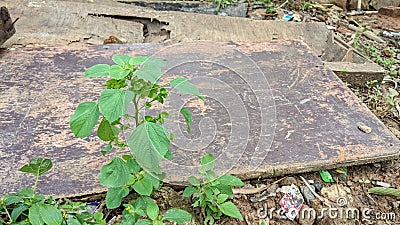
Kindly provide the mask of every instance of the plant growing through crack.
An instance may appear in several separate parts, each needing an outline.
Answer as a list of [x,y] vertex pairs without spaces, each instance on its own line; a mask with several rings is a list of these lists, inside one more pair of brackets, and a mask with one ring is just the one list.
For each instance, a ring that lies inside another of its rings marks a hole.
[[[85,73],[85,77],[89,78],[110,77],[104,85],[108,88],[102,91],[98,102],[86,102],[80,103],[70,120],[70,127],[75,136],[83,138],[90,135],[98,122],[100,117],[101,121],[97,128],[97,136],[102,140],[108,142],[107,146],[101,151],[103,155],[111,152],[111,150],[116,149],[115,157],[106,165],[101,168],[99,178],[101,185],[109,187],[106,196],[106,206],[110,209],[119,207],[123,199],[133,190],[142,197],[126,205],[122,222],[132,224],[163,224],[163,220],[171,220],[180,223],[190,220],[191,215],[182,210],[175,209],[167,211],[164,216],[158,215],[158,210],[148,196],[161,187],[164,174],[158,165],[163,158],[171,160],[172,154],[169,148],[171,137],[162,125],[169,116],[168,112],[162,112],[155,116],[143,115],[142,111],[147,108],[152,108],[155,102],[163,104],[167,98],[169,92],[166,87],[171,86],[183,94],[192,94],[204,100],[197,87],[184,78],[177,78],[164,85],[157,84],[162,74],[161,67],[166,65],[165,61],[145,56],[130,56],[125,55],[111,57],[115,65],[99,64],[88,68]],[[179,111],[184,116],[189,132],[192,121],[192,117],[189,109],[183,108]],[[130,137],[125,141],[121,139],[121,132],[131,132]],[[130,154],[122,155],[122,151],[129,146]],[[128,105],[133,105],[133,113],[128,112]],[[134,120],[131,125],[129,119]],[[178,218],[186,218],[184,221]]]
[[230,217],[237,218],[242,220],[243,218],[236,206],[231,201],[227,201],[234,196],[232,189],[233,186],[243,186],[244,184],[240,179],[234,176],[227,174],[217,177],[213,171],[215,164],[215,160],[212,154],[207,154],[202,157],[199,172],[202,177],[201,181],[193,176],[189,177],[188,180],[192,186],[186,187],[183,194],[186,197],[193,196],[193,207],[199,207],[205,224],[214,224],[216,220],[220,219],[223,214]]

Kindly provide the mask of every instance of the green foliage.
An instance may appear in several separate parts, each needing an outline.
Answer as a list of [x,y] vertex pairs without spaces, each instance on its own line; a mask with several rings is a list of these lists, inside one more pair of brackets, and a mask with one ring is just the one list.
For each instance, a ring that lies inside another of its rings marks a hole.
[[204,224],[214,224],[216,220],[220,219],[222,215],[224,215],[242,220],[243,218],[236,206],[230,201],[228,201],[229,198],[233,198],[233,194],[232,187],[237,186],[242,186],[245,184],[238,178],[228,174],[223,175],[217,178],[212,170],[214,169],[215,163],[214,157],[210,154],[204,155],[201,160],[201,168],[199,171],[202,177],[202,182],[194,176],[188,178],[189,183],[192,185],[185,188],[183,195],[187,197],[193,196],[193,207],[200,207],[204,220]]
[[31,160],[30,159],[30,163],[26,165],[23,166],[20,170],[21,172],[30,173],[38,177],[40,176],[51,169],[52,168],[52,164],[51,160],[47,159],[39,158],[35,158]]
[[[84,77],[95,78],[108,76],[109,78],[104,85],[107,89],[101,92],[98,102],[82,102],[71,117],[70,126],[73,133],[78,137],[88,137],[92,132],[101,117],[100,123],[97,128],[97,136],[102,140],[108,142],[105,148],[100,151],[103,155],[108,154],[114,149],[118,149],[114,158],[101,168],[99,178],[101,185],[109,187],[106,196],[106,206],[110,209],[120,207],[124,198],[133,190],[141,196],[134,204],[124,205],[123,224],[163,224],[162,221],[166,220],[179,222],[174,218],[181,216],[187,221],[189,217],[178,210],[168,211],[164,219],[159,213],[158,207],[148,196],[161,187],[164,175],[160,169],[159,164],[163,158],[171,159],[172,155],[170,151],[170,140],[172,136],[162,126],[170,114],[166,112],[161,112],[155,116],[146,115],[141,111],[146,108],[152,108],[154,103],[164,104],[169,94],[168,86],[184,94],[192,94],[204,100],[197,87],[184,78],[177,78],[166,84],[162,85],[157,84],[162,75],[161,67],[166,65],[166,61],[146,56],[138,56],[134,57],[124,55],[111,57],[115,65],[98,64],[87,69]],[[188,109],[182,108],[179,112],[183,115],[189,131],[192,123],[192,115]],[[120,140],[120,135],[124,131],[132,132],[127,141]],[[130,150],[130,155],[119,155],[128,146]],[[128,112],[129,105],[133,105],[133,113]],[[130,124],[129,118],[133,120],[135,124]],[[146,219],[137,220],[141,217]]]
[[382,66],[386,70],[387,70],[389,75],[396,77],[398,76],[396,66],[394,66],[394,64],[399,63],[399,59],[395,56],[400,52],[399,48],[387,47],[383,49],[379,49],[373,46],[364,45],[360,45],[360,46],[359,50],[365,54],[367,56],[373,61]]
[[373,80],[371,81],[367,81],[365,85],[367,94],[365,97],[361,97],[361,101],[365,103],[371,110],[376,116],[381,117],[387,115],[388,113],[392,113],[397,111],[396,107],[397,107],[398,103],[393,93],[389,93],[385,94],[383,93],[382,88],[377,80]]
[[271,14],[276,13],[276,9],[274,3],[270,0],[264,0],[264,4],[266,7],[266,12],[267,14]]
[[[35,193],[38,179],[41,175],[48,171],[52,168],[52,162],[48,159],[36,158],[31,160],[29,164],[23,166],[20,171],[33,174],[36,176],[36,181],[33,188],[23,188],[18,192],[4,195],[0,200],[0,224],[24,224],[41,225],[45,224],[50,225],[73,224],[81,225],[86,224],[106,225],[106,223],[101,213],[92,214],[87,211],[85,203],[77,202],[73,202],[67,199],[64,201],[56,201],[51,197],[45,197],[44,195]],[[1,219],[5,217],[5,221]]]
[[182,224],[186,222],[190,222],[192,218],[191,214],[183,210],[175,208],[170,209],[166,211],[164,215],[161,214],[158,205],[150,198],[146,196],[142,196],[128,204],[124,204],[125,209],[122,216],[122,224],[144,224],[155,225],[159,224],[162,225],[166,221],[175,222],[178,224]]

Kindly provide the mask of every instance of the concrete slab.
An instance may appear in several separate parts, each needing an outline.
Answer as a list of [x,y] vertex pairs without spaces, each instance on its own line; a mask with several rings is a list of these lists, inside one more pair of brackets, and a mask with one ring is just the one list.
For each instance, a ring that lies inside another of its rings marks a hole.
[[166,11],[158,11],[147,8],[135,6],[131,4],[124,4],[109,0],[97,0],[93,3],[87,3],[72,1],[61,1],[53,0],[34,2],[27,0],[2,0],[8,7],[14,18],[20,17],[19,21],[15,24],[17,32],[10,40],[5,43],[4,47],[17,46],[85,46],[92,44],[100,44],[111,35],[129,43],[156,42],[179,42],[203,40],[225,42],[229,41],[244,42],[263,42],[275,40],[291,40],[295,39],[302,40],[318,55],[322,55],[325,50],[329,32],[324,23],[296,23],[280,21],[256,21],[244,18]]
[[[0,194],[16,190],[33,184],[33,178],[17,171],[20,167],[34,157],[48,157],[54,161],[54,168],[39,181],[39,192],[61,196],[75,196],[105,191],[99,184],[97,178],[100,167],[109,159],[100,155],[100,150],[104,144],[92,137],[81,139],[74,138],[69,129],[69,118],[80,101],[98,99],[101,84],[105,80],[83,78],[83,70],[97,63],[111,63],[110,59],[113,54],[150,55],[168,60],[163,82],[178,76],[186,77],[199,86],[206,99],[204,103],[190,96],[180,95],[171,89],[170,101],[162,108],[167,111],[185,106],[192,110],[194,120],[191,134],[187,134],[182,117],[173,116],[165,126],[176,135],[171,147],[175,157],[172,161],[162,161],[162,166],[167,172],[167,182],[182,183],[186,177],[195,173],[201,156],[206,152],[216,155],[218,174],[228,172],[246,179],[333,168],[344,165],[354,165],[389,159],[399,155],[400,142],[357,98],[332,72],[324,67],[322,61],[317,57],[301,42],[278,41],[259,44],[195,42],[172,45],[150,44],[99,46],[81,48],[63,47],[28,48],[0,52],[0,71],[3,76],[0,85]],[[372,132],[366,135],[356,127],[359,121],[372,128]]]

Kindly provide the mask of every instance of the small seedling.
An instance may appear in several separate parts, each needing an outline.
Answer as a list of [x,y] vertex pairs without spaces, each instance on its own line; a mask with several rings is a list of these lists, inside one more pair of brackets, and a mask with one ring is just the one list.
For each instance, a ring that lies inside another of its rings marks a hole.
[[215,159],[211,154],[207,154],[201,158],[201,168],[199,172],[202,177],[201,181],[193,176],[189,177],[188,180],[191,185],[185,188],[183,195],[187,197],[193,196],[193,207],[198,207],[201,209],[201,213],[204,220],[204,224],[214,224],[216,220],[220,219],[222,215],[224,215],[242,220],[243,218],[236,206],[230,201],[227,200],[234,198],[232,187],[236,186],[242,186],[245,184],[238,178],[228,174],[223,175],[217,178],[213,171]]
[[[46,224],[50,225],[73,224],[81,225],[82,224],[105,225],[106,223],[102,213],[98,213],[92,214],[86,211],[86,204],[79,202],[73,202],[69,200],[65,200],[62,204],[61,200],[57,201],[51,197],[45,197],[44,195],[36,193],[39,177],[52,168],[52,163],[50,159],[37,158],[30,160],[29,164],[23,166],[19,171],[32,174],[36,177],[33,188],[22,188],[19,192],[15,193],[7,194],[0,199],[0,218],[0,224],[24,224],[41,225]],[[7,218],[3,221],[1,218]]]
[[122,224],[150,225],[164,225],[166,221],[175,222],[178,224],[182,224],[186,222],[190,222],[192,218],[191,214],[185,211],[180,209],[174,208],[168,210],[163,214],[161,214],[158,206],[150,197],[142,196],[128,204],[124,204],[125,208],[122,215]]
[[266,13],[268,14],[272,14],[276,13],[276,9],[274,3],[270,0],[265,0],[264,4],[266,7]]

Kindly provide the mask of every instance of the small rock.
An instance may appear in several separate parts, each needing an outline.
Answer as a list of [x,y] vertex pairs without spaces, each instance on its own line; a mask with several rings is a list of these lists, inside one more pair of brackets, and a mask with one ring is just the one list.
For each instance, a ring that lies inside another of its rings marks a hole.
[[253,11],[248,14],[251,19],[258,20],[264,20],[266,17],[266,9],[257,9]]
[[378,185],[379,186],[388,188],[392,186],[391,185],[387,183],[378,181],[377,180],[376,185]]
[[393,201],[392,203],[394,211],[397,211],[399,209],[400,201]]
[[279,189],[280,192],[285,194],[289,192],[288,191],[290,188],[290,186],[283,186],[280,188]]
[[316,18],[321,21],[324,22],[326,21],[325,17],[321,15],[317,15]]
[[322,185],[318,182],[316,182],[311,185],[315,188],[316,192],[320,192],[322,188]]
[[369,134],[370,133],[372,132],[372,128],[365,125],[364,123],[360,122],[358,124],[357,122],[358,129],[359,129],[365,133]]
[[279,187],[279,185],[277,184],[273,184],[269,187],[268,187],[266,191],[267,191],[269,197],[270,196],[275,196]]
[[381,164],[379,163],[373,163],[372,165],[376,168],[380,168],[381,166]]
[[321,205],[321,201],[319,199],[315,199],[310,201],[310,206],[313,208],[319,208]]
[[395,97],[399,96],[399,94],[396,90],[392,88],[388,88],[389,94]]
[[287,177],[281,181],[281,185],[289,186],[293,184],[296,184],[297,182],[295,178],[293,177]]
[[361,178],[356,176],[351,180],[355,183],[358,182]]
[[309,225],[314,224],[314,222],[316,218],[316,213],[309,213],[312,211],[308,205],[303,204],[302,208],[299,214],[299,218],[298,223],[301,225]]
[[383,166],[379,169],[383,172],[387,172],[388,171],[388,167],[385,165],[381,165]]
[[[305,200],[307,204],[310,204],[310,201],[314,200],[315,198],[314,194],[313,194],[307,186],[300,186],[301,193],[302,193]],[[313,186],[310,187],[312,188],[314,192],[315,191],[315,187]]]
[[350,186],[352,186],[354,183],[351,181],[347,181],[347,185]]

